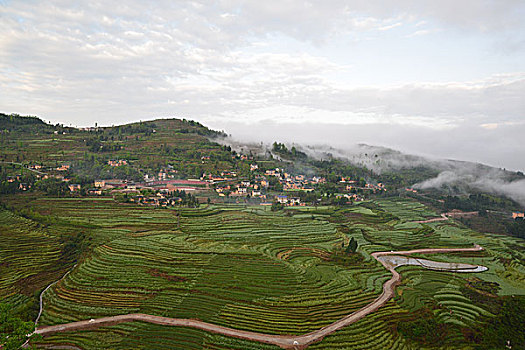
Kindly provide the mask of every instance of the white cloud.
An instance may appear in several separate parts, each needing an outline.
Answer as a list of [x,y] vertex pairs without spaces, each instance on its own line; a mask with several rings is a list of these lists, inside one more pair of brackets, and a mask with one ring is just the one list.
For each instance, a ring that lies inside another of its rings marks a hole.
[[[289,123],[317,123],[365,126],[382,125],[384,129],[411,128],[431,129],[438,133],[444,130],[461,129],[467,133],[492,132],[491,124],[501,131],[525,118],[525,73],[519,73],[524,65],[514,62],[497,71],[481,68],[484,78],[435,83],[420,79],[411,83],[403,81],[391,86],[381,86],[347,83],[344,78],[361,69],[363,62],[357,61],[361,47],[352,43],[364,39],[385,45],[383,56],[390,57],[390,50],[408,50],[407,55],[418,55],[419,46],[405,48],[402,38],[413,36],[411,43],[434,29],[447,33],[459,30],[499,41],[513,31],[516,42],[523,40],[524,24],[520,19],[525,7],[519,1],[458,1],[423,2],[415,0],[385,1],[248,1],[220,0],[211,5],[206,1],[178,2],[165,0],[155,2],[47,1],[4,2],[0,6],[0,106],[4,112],[36,114],[57,122],[71,122],[77,125],[92,125],[96,121],[111,124],[157,116],[180,115],[205,121],[258,121],[271,118]],[[332,48],[329,44],[336,38],[343,48]],[[394,71],[402,62],[386,62]],[[396,36],[400,38],[395,45],[387,46]],[[364,56],[372,61],[377,57]]]

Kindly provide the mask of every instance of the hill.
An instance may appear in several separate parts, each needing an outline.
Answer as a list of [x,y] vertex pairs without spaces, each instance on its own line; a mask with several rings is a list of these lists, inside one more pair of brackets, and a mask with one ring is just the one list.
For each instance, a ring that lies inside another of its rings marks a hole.
[[[262,333],[268,338],[281,333],[293,336],[315,331],[370,306],[366,317],[327,336],[311,348],[352,348],[352,349],[417,348],[501,348],[510,337],[513,347],[522,345],[525,221],[516,212],[521,205],[495,192],[473,187],[477,178],[494,178],[511,184],[522,182],[522,174],[457,161],[431,161],[380,147],[360,145],[354,153],[279,143],[268,145],[242,145],[225,138],[223,133],[185,119],[159,119],[113,127],[74,128],[50,124],[33,117],[0,115],[0,311],[9,310],[13,317],[38,323],[39,327],[81,321],[90,326],[94,321],[103,325],[82,331],[51,333],[35,344],[42,347],[100,348],[271,349],[271,346],[191,328],[169,327],[143,322],[104,323],[90,320],[141,313],[154,316],[197,319],[223,327]],[[420,263],[399,266],[397,273],[376,259],[378,252],[389,255],[416,250],[413,260]],[[373,309],[386,284],[403,275],[402,285],[391,289],[380,310]],[[464,175],[449,186],[436,186],[448,173]],[[449,271],[424,269],[422,267],[449,266]],[[459,264],[476,268],[470,271],[456,271]],[[427,261],[426,252],[436,252],[435,261]]]

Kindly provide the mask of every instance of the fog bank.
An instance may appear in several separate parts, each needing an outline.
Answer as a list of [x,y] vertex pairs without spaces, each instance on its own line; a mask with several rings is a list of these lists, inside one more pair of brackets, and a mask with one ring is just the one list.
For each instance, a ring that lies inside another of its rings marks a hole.
[[525,148],[525,124],[504,125],[488,128],[477,125],[468,125],[454,128],[436,129],[422,126],[391,124],[336,124],[320,122],[316,123],[282,123],[270,120],[248,123],[222,120],[206,121],[210,127],[224,130],[235,139],[244,142],[258,143],[263,142],[271,144],[275,141],[308,145],[328,145],[341,149],[349,149],[360,143],[391,148],[410,154],[422,156],[433,159],[451,159],[483,163],[494,167],[525,171],[525,158],[522,153]]

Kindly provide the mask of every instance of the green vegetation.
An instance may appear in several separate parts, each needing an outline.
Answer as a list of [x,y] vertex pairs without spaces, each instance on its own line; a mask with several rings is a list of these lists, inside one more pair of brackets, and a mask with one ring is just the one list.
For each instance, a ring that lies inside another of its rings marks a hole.
[[272,146],[272,151],[281,156],[285,157],[286,159],[299,160],[304,160],[308,157],[307,156],[304,152],[298,151],[294,145],[289,151],[285,144],[281,143],[274,142]]
[[[204,173],[218,174],[225,170],[229,171],[234,170],[247,175],[249,171],[249,163],[235,158],[235,152],[209,140],[209,138],[225,136],[222,132],[213,131],[192,120],[167,119],[150,122],[143,122],[113,127],[99,127],[86,130],[47,124],[35,117],[28,117],[0,114],[0,176],[17,175],[21,170],[21,166],[26,167],[37,164],[42,166],[45,173],[47,168],[55,168],[63,164],[72,166],[62,174],[67,177],[77,177],[75,183],[86,183],[99,178],[115,178],[142,179],[140,171],[154,173],[170,164],[179,177],[199,177]],[[127,159],[133,166],[111,167],[106,164],[110,159]],[[206,161],[202,161],[201,157],[206,157]]]
[[493,210],[508,209],[512,209],[515,205],[513,201],[505,198],[486,194],[473,194],[466,196],[445,196],[443,206],[446,211],[454,209],[459,209],[465,211]]
[[13,350],[18,349],[29,339],[36,340],[37,336],[35,335],[27,336],[34,331],[35,327],[34,323],[30,322],[23,322],[20,318],[13,316],[11,309],[11,305],[3,303],[0,303],[0,348],[7,350]]
[[[372,314],[310,346],[314,349],[363,349],[502,348],[510,341],[513,348],[523,347],[525,257],[522,220],[512,221],[504,217],[515,203],[482,193],[467,197],[445,197],[431,193],[398,195],[398,188],[434,175],[428,168],[376,175],[371,170],[333,158],[315,161],[293,147],[274,142],[272,152],[285,161],[242,155],[208,138],[224,136],[193,121],[172,119],[84,130],[43,123],[39,118],[0,114],[0,301],[11,306],[2,306],[1,341],[20,344],[38,313],[38,297],[46,287],[51,286],[43,295],[44,307],[39,326],[137,312],[180,318],[194,318],[233,328],[276,334],[302,334],[327,325],[370,303],[379,295],[390,274],[371,256],[372,252],[424,248],[484,246],[485,251],[414,257],[487,266],[488,272],[468,274],[434,271],[406,265],[397,270],[404,276],[394,299]],[[76,332],[55,334],[32,343],[44,346],[75,346],[84,349],[176,348],[193,349],[273,349],[267,345],[235,339],[188,328],[174,328],[135,322]],[[176,179],[199,177],[204,173],[222,177],[214,186],[224,186],[222,197],[199,182],[194,193],[173,189],[162,194],[163,200],[176,202],[164,208],[137,204],[134,197],[161,197],[154,187],[113,193],[108,189],[105,197],[87,196],[96,178],[144,181],[144,175],[163,171]],[[287,206],[275,200],[271,206],[249,205],[249,199],[232,196],[242,181],[252,181],[278,166],[290,182],[268,175],[267,202],[271,202],[289,182],[297,186],[286,189],[289,197],[312,206]],[[441,211],[453,209],[481,211],[478,217],[434,221]],[[297,169],[313,171],[323,179],[313,184],[290,176]],[[467,227],[481,227],[489,221],[492,231],[509,232],[515,237],[482,233]],[[70,191],[69,184],[81,184],[79,192]]]
[[[431,256],[436,260],[466,262],[489,265],[490,271],[472,276],[432,271],[410,266],[400,268],[404,281],[395,299],[364,319],[330,336],[312,348],[351,348],[362,349],[447,347],[452,345],[481,346],[490,342],[474,335],[476,328],[493,321],[507,328],[507,321],[495,321],[502,302],[487,304],[485,298],[499,300],[508,293],[523,295],[523,252],[514,252],[515,258],[501,260],[516,242],[508,236],[504,243],[489,236],[484,237],[451,223],[419,224],[410,223],[423,215],[435,215],[415,202],[384,200],[339,209],[330,207],[308,208],[273,212],[268,208],[244,206],[208,206],[197,209],[185,208],[174,210],[148,208],[119,204],[110,199],[54,198],[9,197],[10,209],[2,211],[4,227],[2,233],[10,248],[4,261],[14,261],[18,256],[20,263],[2,266],[2,276],[12,276],[2,284],[2,299],[13,303],[13,310],[23,316],[24,305],[35,305],[36,296],[46,285],[59,279],[76,260],[80,263],[65,277],[44,294],[44,310],[40,324],[45,325],[136,312],[173,317],[195,318],[235,328],[278,334],[300,334],[320,328],[369,303],[378,295],[389,274],[368,254],[393,247],[429,247],[469,246],[477,241],[488,249],[484,252]],[[261,344],[229,338],[191,329],[165,327],[138,323],[129,323],[87,331],[55,334],[41,341],[47,344],[68,344],[87,349],[104,348],[139,348],[146,344],[151,348],[225,349],[272,348]],[[48,245],[38,243],[38,249],[24,250],[24,234],[33,243],[42,234]],[[31,290],[23,290],[21,280],[37,281]],[[386,207],[404,218],[384,212]],[[26,320],[34,319],[34,313],[26,313]],[[433,333],[427,330],[434,326],[441,331]],[[416,208],[410,218],[408,207]]]

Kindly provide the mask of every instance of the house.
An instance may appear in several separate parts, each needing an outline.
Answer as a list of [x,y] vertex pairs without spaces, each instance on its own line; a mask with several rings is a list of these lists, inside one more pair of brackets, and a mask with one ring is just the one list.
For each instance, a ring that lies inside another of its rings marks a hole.
[[69,184],[68,187],[71,192],[79,191],[81,189],[81,185],[79,184]]
[[70,167],[70,165],[61,165],[61,166],[56,168],[57,171],[68,171]]
[[296,197],[291,197],[289,201],[289,205],[300,205],[301,203],[300,198]]
[[95,180],[94,185],[97,188],[107,189],[120,188],[125,188],[126,184],[125,180],[116,179],[113,179],[109,180]]
[[327,180],[323,177],[319,177],[315,176],[312,179],[312,183],[325,183],[326,181]]
[[221,172],[221,176],[226,177],[237,177],[237,176],[236,172],[230,171],[223,171],[225,172]]
[[513,212],[512,214],[512,218],[515,219],[520,218],[524,219],[525,217],[525,213],[521,212]]
[[104,187],[105,185],[105,181],[103,180],[95,180],[94,183],[94,187],[99,188]]
[[274,198],[276,199],[278,203],[283,204],[287,204],[288,202],[288,197],[284,195],[279,195]]
[[126,165],[128,164],[127,160],[109,160],[107,164],[113,167],[117,167],[119,166]]
[[88,192],[89,195],[102,195],[102,190],[99,188],[95,188],[93,189],[89,189]]

